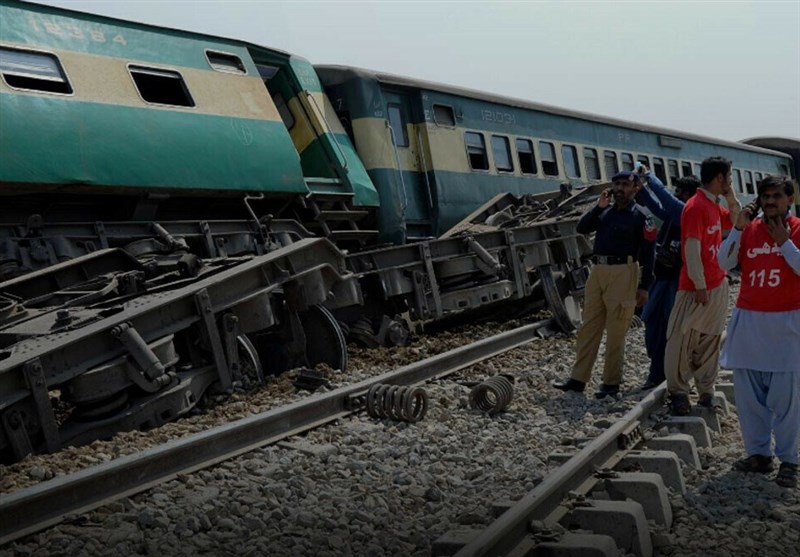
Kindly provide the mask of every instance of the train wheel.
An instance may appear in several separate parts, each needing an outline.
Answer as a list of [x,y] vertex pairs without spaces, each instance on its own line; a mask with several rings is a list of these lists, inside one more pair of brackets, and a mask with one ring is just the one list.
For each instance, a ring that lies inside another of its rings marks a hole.
[[540,278],[546,300],[557,324],[565,332],[572,332],[581,324],[581,308],[579,300],[570,293],[568,280],[565,272],[561,270],[554,271],[553,266],[548,265],[539,267]]
[[301,313],[300,319],[306,339],[306,346],[305,351],[307,362],[310,367],[323,363],[334,369],[345,370],[347,362],[347,353],[345,337],[337,321],[328,309],[320,305],[316,305]]
[[254,345],[246,335],[239,335],[237,338],[237,343],[239,355],[239,361],[238,377],[243,383],[245,388],[249,388],[252,384],[256,383],[260,385],[265,383],[264,370],[259,355]]
[[323,363],[334,369],[344,370],[347,363],[347,354],[345,337],[337,321],[326,307],[317,305],[297,314],[287,313],[283,319],[283,327],[279,330],[251,336],[266,372],[272,374],[279,374],[293,368],[317,365]]

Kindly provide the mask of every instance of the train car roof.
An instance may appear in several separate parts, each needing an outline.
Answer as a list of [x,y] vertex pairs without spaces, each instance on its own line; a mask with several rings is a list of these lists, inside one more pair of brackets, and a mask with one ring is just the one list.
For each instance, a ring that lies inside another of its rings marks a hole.
[[640,131],[660,134],[708,143],[790,158],[784,153],[752,145],[679,131],[667,128],[663,128],[585,112],[573,110],[517,98],[504,96],[461,87],[375,71],[367,69],[341,65],[315,65],[315,68],[350,73],[363,79],[371,79],[389,85],[411,87],[435,91],[519,108],[535,110],[563,116],[589,120],[610,125],[636,129]]
[[764,146],[769,145],[778,148],[800,149],[800,139],[796,138],[769,136],[760,136],[741,140],[741,142],[749,145],[760,146]]
[[203,38],[234,43],[244,46],[267,50],[287,56],[295,56],[291,53],[277,48],[262,45],[239,39],[191,31],[143,22],[123,19],[94,13],[76,10],[25,0],[0,0],[0,4],[13,5],[19,5],[26,9],[55,12],[84,18],[88,17],[131,26],[136,26],[157,31],[164,31],[176,34],[190,36],[196,38]]

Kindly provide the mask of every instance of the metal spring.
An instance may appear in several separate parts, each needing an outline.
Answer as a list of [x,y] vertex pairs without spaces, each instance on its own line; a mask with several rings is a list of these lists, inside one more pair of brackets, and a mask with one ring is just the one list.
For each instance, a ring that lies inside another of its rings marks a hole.
[[504,410],[511,401],[513,397],[513,386],[510,380],[503,376],[495,376],[475,386],[470,393],[469,401],[470,407],[487,413],[491,416]]
[[428,398],[426,391],[419,387],[409,387],[381,384],[375,384],[369,389],[366,399],[366,406],[368,414],[374,418],[388,418],[401,421],[416,422],[422,419],[427,412]]

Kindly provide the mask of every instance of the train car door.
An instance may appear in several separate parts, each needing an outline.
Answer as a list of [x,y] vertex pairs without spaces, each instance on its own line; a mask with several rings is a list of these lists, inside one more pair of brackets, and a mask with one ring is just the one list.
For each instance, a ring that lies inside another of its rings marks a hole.
[[387,133],[391,136],[395,172],[392,178],[403,202],[406,227],[406,238],[410,241],[432,237],[434,233],[431,216],[433,201],[428,179],[427,166],[424,161],[425,156],[421,134],[424,120],[420,116],[419,111],[415,111],[411,96],[407,93],[384,89],[383,93],[386,104]]

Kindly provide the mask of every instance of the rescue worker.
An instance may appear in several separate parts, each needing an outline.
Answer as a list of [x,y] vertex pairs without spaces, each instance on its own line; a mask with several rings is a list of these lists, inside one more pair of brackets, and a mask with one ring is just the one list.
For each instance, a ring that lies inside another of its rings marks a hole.
[[763,210],[763,218],[756,218],[757,203],[748,204],[741,212],[735,226],[721,247],[719,255],[720,266],[728,271],[739,264],[741,269],[741,283],[739,295],[729,323],[720,362],[723,367],[734,369],[734,389],[741,430],[747,457],[736,463],[735,469],[746,472],[767,473],[773,470],[772,435],[775,439],[774,453],[781,462],[775,482],[784,487],[797,486],[800,439],[800,219],[789,214],[794,194],[792,182],[782,177],[768,176],[758,184],[758,200]]
[[652,220],[634,200],[640,185],[638,176],[629,170],[612,176],[613,187],[604,191],[600,196],[596,206],[582,216],[576,230],[583,234],[596,233],[594,245],[594,265],[586,282],[582,324],[577,334],[576,359],[570,379],[554,383],[555,387],[564,391],[582,392],[590,378],[604,332],[606,332],[606,352],[602,385],[594,395],[598,398],[617,395],[622,379],[625,337],[637,306],[642,306],[647,302],[648,289],[653,279],[654,242],[657,232]]
[[[681,218],[681,239],[682,261],[678,289],[667,327],[667,343],[665,351],[665,371],[672,413],[679,416],[690,415],[691,409],[688,395],[690,387],[688,382],[693,376],[699,395],[698,405],[714,407],[714,387],[718,371],[719,346],[728,306],[728,285],[725,272],[720,266],[717,259],[723,231],[730,229],[738,216],[740,206],[731,186],[731,161],[720,157],[704,159],[701,166],[701,187],[685,205]],[[719,205],[718,199],[723,194],[730,210]]]

